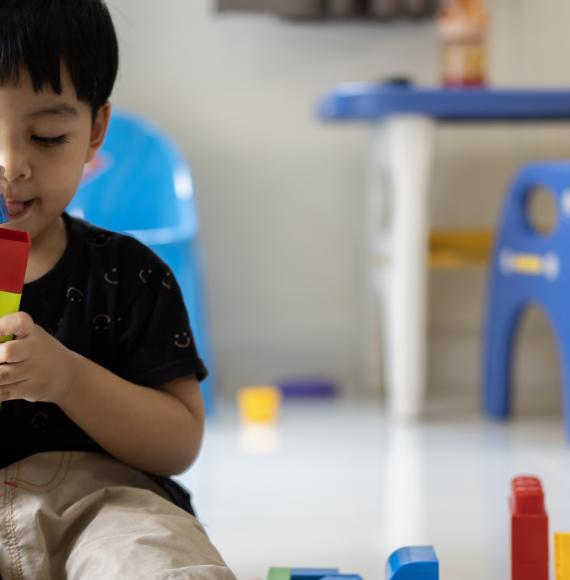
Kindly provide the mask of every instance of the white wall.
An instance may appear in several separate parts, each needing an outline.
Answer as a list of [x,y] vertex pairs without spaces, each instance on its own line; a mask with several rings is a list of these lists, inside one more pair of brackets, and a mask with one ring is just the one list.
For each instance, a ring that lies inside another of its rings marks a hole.
[[[215,16],[212,0],[108,0],[120,34],[122,65],[114,102],[154,118],[175,137],[192,164],[201,216],[201,238],[207,261],[207,280],[219,378],[226,393],[245,383],[260,383],[293,372],[324,372],[338,378],[353,393],[363,392],[360,376],[360,260],[365,156],[368,134],[366,126],[328,126],[315,119],[316,100],[340,82],[381,79],[394,74],[410,75],[418,84],[437,84],[439,67],[438,45],[433,23],[294,25],[262,16]],[[432,211],[433,222],[440,226],[494,225],[503,192],[516,167],[527,159],[570,156],[570,128],[542,125],[533,127],[449,128],[438,130]],[[489,0],[493,23],[490,45],[492,81],[497,85],[564,86],[570,85],[569,40],[570,4],[564,0]],[[434,273],[431,282],[431,385],[442,390],[477,389],[480,320],[484,281],[482,273]],[[533,380],[555,385],[558,379],[557,361],[544,324],[539,319],[525,334],[534,346],[524,351]]]

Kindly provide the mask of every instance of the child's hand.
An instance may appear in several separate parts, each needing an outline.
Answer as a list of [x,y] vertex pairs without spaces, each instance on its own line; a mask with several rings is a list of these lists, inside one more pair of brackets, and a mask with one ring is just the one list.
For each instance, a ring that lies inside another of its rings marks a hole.
[[78,355],[64,346],[56,339],[35,323],[29,315],[23,312],[17,312],[0,318],[0,336],[14,335],[14,339],[0,344],[0,401],[22,399],[32,402],[50,402],[57,403],[63,399],[73,382],[75,363]]

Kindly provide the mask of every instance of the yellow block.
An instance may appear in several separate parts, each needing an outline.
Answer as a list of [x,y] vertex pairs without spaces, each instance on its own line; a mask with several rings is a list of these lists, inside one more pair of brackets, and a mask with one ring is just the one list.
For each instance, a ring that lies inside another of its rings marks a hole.
[[[0,317],[9,314],[13,313],[18,312],[20,305],[21,298],[21,294],[12,293],[10,292],[0,291]],[[12,336],[5,336],[0,338],[0,343],[5,342],[12,339]]]
[[556,532],[554,535],[555,580],[570,580],[570,533],[562,533]]
[[276,423],[281,400],[281,393],[278,388],[270,386],[252,386],[240,389],[238,396],[239,409],[242,417],[245,422],[258,423]]

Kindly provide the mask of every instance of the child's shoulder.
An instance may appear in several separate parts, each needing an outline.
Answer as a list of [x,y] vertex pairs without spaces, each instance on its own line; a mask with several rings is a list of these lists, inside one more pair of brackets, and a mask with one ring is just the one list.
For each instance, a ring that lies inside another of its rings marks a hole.
[[75,245],[76,260],[74,270],[79,283],[90,285],[90,281],[103,279],[109,283],[120,284],[122,290],[130,288],[132,291],[142,284],[147,290],[162,285],[164,281],[171,282],[173,275],[170,268],[153,250],[131,235],[116,232],[95,225],[83,219],[66,215],[67,228],[70,234],[70,243]]
[[115,263],[120,262],[126,262],[132,265],[143,265],[148,264],[165,265],[155,252],[132,235],[118,232],[103,228],[78,217],[65,214],[65,219],[71,235],[71,243],[79,243],[83,245],[84,256],[99,261]]

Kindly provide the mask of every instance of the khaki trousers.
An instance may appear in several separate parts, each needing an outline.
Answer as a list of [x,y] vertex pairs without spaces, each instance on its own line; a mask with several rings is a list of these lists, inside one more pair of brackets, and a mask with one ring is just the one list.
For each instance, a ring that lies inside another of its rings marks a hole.
[[31,456],[0,470],[0,573],[3,580],[128,580],[158,579],[235,580],[235,576],[228,568],[196,519],[169,501],[164,491],[146,475],[102,454],[82,452],[48,452]]

